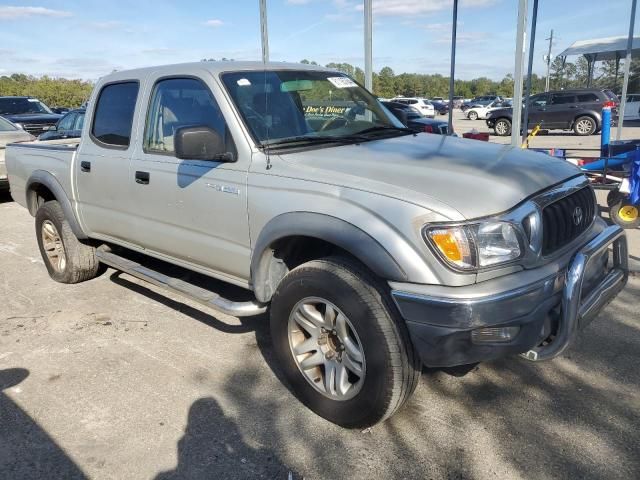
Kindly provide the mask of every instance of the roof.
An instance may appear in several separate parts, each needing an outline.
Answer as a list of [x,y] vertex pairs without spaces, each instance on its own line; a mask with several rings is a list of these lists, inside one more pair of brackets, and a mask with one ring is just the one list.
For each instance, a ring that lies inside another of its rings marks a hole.
[[179,72],[182,74],[189,71],[195,72],[205,70],[210,72],[215,75],[225,72],[246,71],[279,70],[285,70],[336,71],[317,65],[304,64],[298,63],[276,62],[246,61],[202,61],[196,62],[155,66],[114,72],[100,79],[103,81],[107,79],[110,81],[129,78],[140,78],[151,72],[162,74],[171,75]]
[[[575,42],[568,48],[558,55],[561,57],[583,55],[591,57],[595,60],[608,60],[625,57],[626,51],[628,36],[618,36],[616,37],[609,37],[579,41]],[[640,37],[634,37],[632,45],[632,55],[640,54]]]

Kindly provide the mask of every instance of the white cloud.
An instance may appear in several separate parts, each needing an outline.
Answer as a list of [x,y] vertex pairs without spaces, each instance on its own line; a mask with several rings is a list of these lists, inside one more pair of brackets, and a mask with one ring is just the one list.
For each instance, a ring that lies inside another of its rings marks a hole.
[[66,11],[49,9],[44,7],[18,6],[0,6],[0,20],[14,19],[21,18],[26,18],[35,16],[52,17],[71,17],[73,13]]
[[204,22],[205,27],[206,26],[213,27],[219,27],[223,25],[224,23],[222,20],[218,19],[212,19]]
[[[386,16],[404,16],[423,15],[451,8],[452,4],[452,0],[373,0],[373,6],[374,14]],[[461,7],[485,7],[495,4],[497,0],[461,0]],[[361,4],[356,6],[356,10],[364,10]],[[341,3],[343,0],[336,0]]]

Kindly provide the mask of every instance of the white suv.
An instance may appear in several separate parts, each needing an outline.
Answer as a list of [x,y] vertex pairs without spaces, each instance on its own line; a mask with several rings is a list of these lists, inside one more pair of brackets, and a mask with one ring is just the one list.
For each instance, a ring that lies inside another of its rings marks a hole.
[[427,100],[422,98],[412,97],[396,97],[390,101],[408,105],[421,115],[426,117],[435,118],[435,110],[433,104]]

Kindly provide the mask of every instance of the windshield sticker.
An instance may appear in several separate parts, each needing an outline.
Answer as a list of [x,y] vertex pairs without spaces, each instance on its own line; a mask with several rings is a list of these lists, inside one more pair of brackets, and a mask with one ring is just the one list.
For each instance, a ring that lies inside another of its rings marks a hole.
[[251,83],[248,79],[244,78],[237,80],[237,84],[240,86],[250,86],[251,84]]
[[354,82],[354,81],[347,77],[328,77],[327,80],[335,86],[335,87],[340,89],[345,88],[350,88],[359,86]]

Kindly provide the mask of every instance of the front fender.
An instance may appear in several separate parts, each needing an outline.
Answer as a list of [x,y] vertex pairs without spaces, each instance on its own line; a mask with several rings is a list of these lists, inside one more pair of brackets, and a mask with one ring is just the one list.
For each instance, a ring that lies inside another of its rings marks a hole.
[[359,260],[381,278],[388,280],[406,281],[408,277],[406,273],[386,249],[371,236],[359,228],[341,219],[323,214],[308,212],[291,212],[279,215],[268,222],[260,233],[254,247],[251,262],[251,276],[256,296],[260,301],[267,301],[273,293],[274,286],[268,280],[270,263],[273,251],[270,247],[277,241],[284,238],[300,236],[319,239],[335,245],[348,252]]

